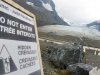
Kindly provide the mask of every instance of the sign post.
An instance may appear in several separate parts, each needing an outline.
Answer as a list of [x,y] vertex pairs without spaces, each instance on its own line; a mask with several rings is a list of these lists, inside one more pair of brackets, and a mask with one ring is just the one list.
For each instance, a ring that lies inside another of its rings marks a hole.
[[41,55],[40,51],[37,30],[35,16],[31,13],[20,6],[16,3],[11,0],[0,0],[0,75],[43,75],[42,63],[41,60]]

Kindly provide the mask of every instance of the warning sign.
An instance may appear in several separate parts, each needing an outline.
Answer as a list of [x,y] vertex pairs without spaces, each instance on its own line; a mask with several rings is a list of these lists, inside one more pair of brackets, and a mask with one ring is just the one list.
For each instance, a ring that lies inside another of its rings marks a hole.
[[11,6],[5,2],[4,2],[1,0],[0,1],[0,75],[41,75],[40,65],[39,61],[37,45],[36,38],[35,29],[34,25],[33,18],[29,16],[15,8]]
[[12,72],[17,70],[17,68],[14,62],[7,49],[5,45],[3,45],[0,53],[0,72],[2,75],[5,74]]

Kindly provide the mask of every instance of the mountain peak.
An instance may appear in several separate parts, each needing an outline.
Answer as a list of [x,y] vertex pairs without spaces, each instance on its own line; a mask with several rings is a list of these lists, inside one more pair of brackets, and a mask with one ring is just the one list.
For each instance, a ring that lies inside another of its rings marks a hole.
[[87,27],[94,29],[96,29],[100,31],[100,20],[96,20],[98,21],[95,21],[89,24],[87,24]]
[[[58,15],[55,9],[55,5],[52,0],[19,0],[21,1],[17,0],[13,0],[15,1],[26,9],[33,13],[35,14],[33,15],[35,15],[37,20],[37,24],[38,26],[49,25],[57,25],[57,24],[61,25],[65,25],[69,26],[69,24],[60,17]],[[27,6],[23,4],[21,4],[22,1],[22,3],[26,2],[28,5]]]

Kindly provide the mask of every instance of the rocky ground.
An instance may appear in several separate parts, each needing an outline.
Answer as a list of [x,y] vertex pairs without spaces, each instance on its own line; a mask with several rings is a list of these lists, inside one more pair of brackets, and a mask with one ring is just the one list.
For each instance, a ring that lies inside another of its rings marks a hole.
[[[42,57],[43,68],[44,74],[45,75],[58,75],[60,70],[53,65],[51,61],[50,63],[50,60],[45,56],[46,57]],[[47,53],[47,48],[45,47],[49,46],[53,46],[53,47],[57,45],[53,43],[48,43],[45,41],[40,41],[40,46],[42,54],[45,53]]]
[[[44,71],[44,75],[68,75],[64,69],[61,69],[57,67],[46,57],[42,57],[43,67]],[[95,67],[95,66],[100,67],[99,62],[100,62],[99,58],[100,60],[100,56],[99,55],[95,55],[94,52],[95,51],[87,50],[85,54],[85,62],[84,63],[91,65]],[[40,41],[40,45],[41,51],[43,54],[45,52],[46,54],[47,50],[47,46],[49,46],[54,47],[58,45],[53,42],[47,42],[46,39],[53,39],[54,40],[54,38],[56,41],[58,40],[56,39],[55,38],[56,38],[57,37],[53,38],[50,38],[52,37],[48,38],[46,36],[46,34],[44,38],[47,38],[44,40]],[[60,41],[59,39],[58,41]],[[43,38],[43,37],[42,36],[42,38]]]
[[48,59],[44,58],[42,58],[43,63],[43,67],[44,75],[58,75],[60,71],[57,67],[56,69],[55,67]]
[[[42,57],[43,68],[44,74],[44,75],[66,75],[65,71],[66,72],[64,69],[61,69],[57,67],[45,56],[46,57]],[[40,45],[42,54],[45,53],[47,53],[47,48],[45,47],[49,46],[54,47],[58,45],[51,42],[41,41],[40,40]],[[62,73],[63,71],[63,74]]]
[[92,65],[96,67],[96,66],[100,68],[100,62],[99,64],[100,60],[100,56],[99,55],[95,55],[94,52],[95,51],[87,50],[86,53],[86,64],[88,64]]

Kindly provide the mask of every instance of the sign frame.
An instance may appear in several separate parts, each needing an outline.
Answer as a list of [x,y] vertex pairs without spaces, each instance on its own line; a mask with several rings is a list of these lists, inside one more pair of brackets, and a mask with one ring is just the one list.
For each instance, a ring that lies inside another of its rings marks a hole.
[[11,0],[0,0],[4,2],[5,2],[16,9],[17,9],[27,15],[31,17],[32,19],[33,17],[34,27],[36,38],[37,48],[39,60],[40,67],[41,73],[41,75],[44,75],[42,63],[41,54],[39,41],[38,37],[38,33],[37,28],[36,19],[35,15],[24,8],[18,4]]

